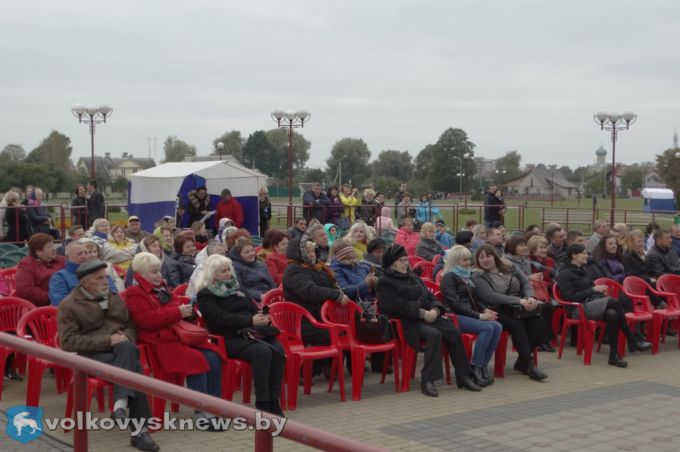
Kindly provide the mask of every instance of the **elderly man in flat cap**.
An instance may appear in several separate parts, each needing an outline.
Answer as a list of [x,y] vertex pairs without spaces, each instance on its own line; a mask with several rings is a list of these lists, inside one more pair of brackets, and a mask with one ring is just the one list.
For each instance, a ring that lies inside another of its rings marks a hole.
[[[107,266],[105,262],[95,260],[84,263],[77,268],[76,273],[79,283],[67,297],[59,304],[57,318],[59,336],[62,350],[71,352],[133,372],[140,372],[138,351],[135,345],[136,333],[123,300],[116,294],[110,291],[106,271]],[[140,392],[114,384],[114,397],[115,401],[112,417],[116,419],[124,419],[129,404],[131,418],[143,421],[151,416],[146,395]],[[131,446],[147,451],[158,451],[159,447],[145,429],[131,438]]]

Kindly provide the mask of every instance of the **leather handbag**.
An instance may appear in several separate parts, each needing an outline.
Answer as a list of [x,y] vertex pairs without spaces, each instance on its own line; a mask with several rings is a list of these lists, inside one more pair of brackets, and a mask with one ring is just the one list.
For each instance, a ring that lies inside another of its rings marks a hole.
[[185,320],[181,320],[174,324],[173,328],[182,343],[186,345],[193,346],[204,344],[208,338],[208,331],[204,328]]
[[357,312],[356,327],[356,337],[359,342],[370,344],[380,344],[388,342],[394,338],[394,334],[391,323],[388,317],[380,314],[368,315],[359,315]]
[[542,315],[544,303],[541,303],[536,306],[536,308],[530,311],[526,309],[523,305],[509,305],[510,311],[509,309],[510,316],[514,319],[524,319],[536,317]]

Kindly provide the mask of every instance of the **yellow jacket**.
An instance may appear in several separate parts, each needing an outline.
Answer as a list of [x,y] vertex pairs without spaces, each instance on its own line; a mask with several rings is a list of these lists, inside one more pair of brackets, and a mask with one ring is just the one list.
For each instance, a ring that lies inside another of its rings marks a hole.
[[361,201],[358,197],[351,195],[347,197],[344,193],[340,193],[339,196],[341,202],[345,208],[343,214],[345,217],[349,218],[350,224],[353,224],[355,219],[355,208],[361,206]]

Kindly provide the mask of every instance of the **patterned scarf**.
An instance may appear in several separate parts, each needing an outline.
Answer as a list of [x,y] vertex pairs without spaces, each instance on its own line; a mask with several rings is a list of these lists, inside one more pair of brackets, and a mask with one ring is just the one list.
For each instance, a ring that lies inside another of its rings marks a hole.
[[245,296],[240,290],[239,284],[236,278],[232,276],[231,280],[214,280],[212,284],[208,285],[207,287],[210,292],[216,296],[221,297],[228,297],[234,294],[236,294],[241,297]]

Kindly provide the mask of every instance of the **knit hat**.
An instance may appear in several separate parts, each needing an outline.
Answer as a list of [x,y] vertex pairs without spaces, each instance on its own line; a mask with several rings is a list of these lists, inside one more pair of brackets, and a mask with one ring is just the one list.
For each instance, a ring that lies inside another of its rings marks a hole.
[[353,246],[349,245],[344,247],[343,247],[336,251],[335,254],[335,258],[339,261],[356,258],[356,251]]
[[377,249],[384,249],[388,246],[385,240],[379,237],[370,241],[367,245],[366,251],[370,254],[371,253]]
[[398,244],[392,243],[385,251],[383,258],[383,268],[389,269],[393,263],[399,259],[408,255],[404,247]]

